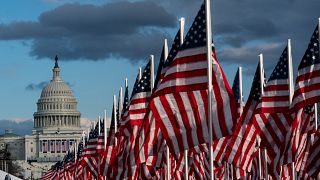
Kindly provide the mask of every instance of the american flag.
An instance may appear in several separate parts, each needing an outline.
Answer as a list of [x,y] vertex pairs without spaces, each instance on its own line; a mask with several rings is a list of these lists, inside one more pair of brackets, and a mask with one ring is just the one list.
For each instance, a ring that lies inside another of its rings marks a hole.
[[243,99],[241,91],[242,91],[240,86],[240,83],[242,83],[242,79],[239,78],[242,78],[240,74],[241,72],[241,67],[239,67],[236,73],[236,75],[233,82],[232,90],[237,103],[237,118],[240,118],[240,116],[242,112],[244,105]]
[[267,148],[270,155],[271,162],[269,162],[270,166],[268,167],[275,167],[271,170],[276,176],[277,174],[276,170],[279,169],[282,163],[278,156],[286,141],[286,137],[289,130],[290,131],[291,124],[293,120],[289,111],[290,104],[289,79],[289,67],[288,50],[287,46],[283,51],[283,52],[266,85],[264,89],[264,93],[259,104],[257,108],[257,113],[252,120],[253,123],[261,139],[261,147]]
[[180,47],[181,40],[180,35],[180,30],[181,32],[180,28],[179,30],[175,36],[174,41],[171,48],[169,54],[168,52],[168,56],[165,60],[164,53],[164,48],[166,47],[163,48],[159,64],[157,74],[155,81],[155,87],[154,92],[159,86],[161,81],[163,80],[164,76],[170,65],[173,61],[178,52],[178,51]]
[[289,68],[288,47],[286,47],[283,51],[279,60],[271,75],[265,88],[264,89],[264,93],[260,102],[257,108],[258,111],[262,113],[274,113],[278,112],[282,113],[284,112],[288,112],[290,104],[289,83]]
[[299,65],[298,70],[298,75],[296,79],[295,90],[291,106],[293,110],[294,117],[295,117],[291,126],[291,134],[287,135],[287,147],[285,151],[287,159],[286,161],[289,162],[293,161],[296,157],[299,146],[301,146],[301,140],[299,140],[305,136],[301,132],[301,127],[303,127],[304,111],[304,107],[309,105],[313,105],[320,100],[320,91],[319,84],[320,86],[319,78],[320,74],[319,45],[319,24],[315,29],[309,42],[308,47]]
[[82,157],[84,145],[83,139],[82,138],[78,146],[76,156],[76,162],[75,177],[76,179],[80,179],[82,177],[83,173],[83,166],[82,161],[83,155]]
[[[137,161],[142,167],[144,176],[148,177],[155,173],[157,169],[161,168],[162,164],[158,162],[161,161],[164,153],[163,149],[166,145],[159,127],[156,122],[153,116],[152,111],[149,111],[144,120],[140,130],[138,139],[135,145],[135,154],[138,154]],[[156,77],[155,82],[155,87],[152,92],[154,92],[160,84],[162,80],[165,73],[164,69],[168,67],[171,62],[173,61],[174,57],[177,53],[178,49],[180,46],[180,29],[175,38],[167,60],[165,58],[165,44],[164,44],[161,55],[159,63]]]
[[264,79],[260,77],[261,72],[260,63],[259,63],[256,70],[252,84],[249,96],[238,123],[237,124],[234,132],[230,139],[229,148],[227,148],[225,158],[227,162],[232,164],[245,170],[250,171],[251,167],[250,161],[252,160],[251,154],[255,153],[254,152],[254,148],[256,144],[256,139],[257,132],[254,127],[250,122],[254,114],[255,110],[257,106],[260,101],[261,91],[261,80]]
[[104,121],[103,119],[98,121],[100,121],[99,125],[100,123],[100,131],[98,137],[98,142],[96,151],[98,154],[102,153],[105,148],[104,147],[104,132],[105,134],[104,129]]
[[299,65],[298,70],[298,75],[296,81],[295,90],[293,99],[292,106],[296,111],[308,105],[313,104],[320,101],[320,83],[319,79],[320,75],[320,70],[319,47],[319,30],[318,32],[319,27],[317,26],[313,33],[311,38],[307,49]]
[[[129,107],[127,112],[128,114],[125,124],[125,129],[129,132],[129,136],[124,140],[126,142],[123,151],[119,156],[124,160],[122,164],[123,168],[119,174],[119,178],[125,178],[130,177],[137,173],[136,170],[137,167],[135,162],[136,156],[135,158],[134,148],[137,138],[138,140],[138,135],[139,131],[144,119],[147,112],[149,102],[151,93],[151,62],[149,61],[143,71],[141,79],[134,86],[130,102],[129,103]],[[126,166],[131,168],[125,168]]]
[[[207,78],[207,58],[206,35],[206,27],[205,10],[204,5],[202,5],[183,43],[174,59],[166,71],[164,77],[155,93],[150,105],[151,109],[156,121],[160,123],[161,130],[172,153],[177,157],[180,152],[191,147],[211,141],[209,138],[209,133],[207,117],[208,113]],[[213,83],[213,98],[212,100],[214,109],[212,109],[213,119],[213,139],[217,139],[232,134],[233,124],[236,120],[235,114],[236,106],[232,91],[213,51],[213,75],[212,79]]]
[[309,143],[312,143],[310,148],[306,166],[306,174],[313,178],[318,179],[320,178],[320,160],[319,162],[320,156],[320,130],[318,130],[313,134],[314,138],[314,141]]
[[106,150],[104,151],[103,156],[101,159],[101,163],[100,168],[103,175],[106,176],[111,179],[115,177],[112,175],[113,169],[114,168],[112,167],[117,168],[117,164],[118,163],[114,164],[114,160],[116,155],[117,145],[116,140],[117,142],[117,138],[115,130],[115,121],[116,115],[114,112],[114,106],[112,110],[111,121],[107,138]]
[[99,130],[99,123],[96,123],[95,128],[90,131],[89,135],[89,139],[84,148],[83,153],[84,158],[83,158],[89,171],[96,177],[98,177],[98,166],[96,150],[98,142],[98,137],[99,133],[98,128]]

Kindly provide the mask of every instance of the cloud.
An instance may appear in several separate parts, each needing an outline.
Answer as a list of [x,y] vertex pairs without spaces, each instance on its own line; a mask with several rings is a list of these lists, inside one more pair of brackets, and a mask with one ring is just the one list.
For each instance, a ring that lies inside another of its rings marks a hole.
[[33,127],[33,121],[32,119],[14,118],[12,119],[1,119],[0,122],[1,123],[0,130],[0,134],[3,134],[5,131],[5,129],[12,129],[13,131],[13,133],[23,136],[29,134],[31,134],[31,131]]
[[[32,83],[28,84],[25,88],[25,90],[33,91],[36,90],[42,90],[45,86],[49,84],[49,82],[47,81],[43,81],[39,83]],[[76,83],[65,82],[69,87],[73,87],[75,84]]]
[[[60,55],[62,60],[91,60],[96,61],[111,58],[128,59],[133,63],[140,59],[144,59],[150,54],[159,54],[163,38],[169,38],[174,36],[177,25],[177,19],[182,16],[186,18],[186,31],[202,3],[198,0],[164,0],[160,1],[156,0],[143,1],[137,0],[124,1],[110,0],[106,4],[96,5],[73,3],[67,3],[40,14],[36,21],[17,21],[6,24],[0,24],[0,40],[20,40],[30,42],[30,54],[38,59],[49,58],[56,54]],[[303,0],[285,0],[281,1],[273,0],[265,1],[245,0],[241,1],[235,0],[228,1],[212,1],[212,15],[213,37],[219,56],[220,62],[239,64],[255,70],[257,52],[262,52],[269,61],[265,62],[276,62],[288,38],[292,38],[293,55],[294,65],[298,64],[302,56],[319,15],[320,0],[311,0],[307,2]],[[270,44],[282,44],[272,49],[263,49]]]
[[174,16],[166,11],[165,9],[154,2],[146,1],[140,1],[138,2],[114,2],[102,5],[96,5],[73,3],[64,4],[52,10],[42,13],[39,17],[37,21],[17,21],[7,24],[0,24],[0,40],[31,40],[31,47],[30,54],[39,59],[52,57],[53,54],[60,54],[63,60],[100,60],[113,57],[118,58],[123,58],[135,61],[145,58],[148,54],[155,53],[160,49],[162,40],[167,34],[166,28],[171,28],[176,25]]
[[[81,123],[81,127],[84,131],[88,131],[89,128],[91,128],[92,124],[97,122],[97,119],[95,118],[88,118],[82,117],[80,120]],[[110,125],[111,120],[110,117],[107,117],[106,125],[107,129]]]
[[34,83],[29,84],[24,88],[27,90],[33,91],[34,90],[41,90],[49,83],[47,81],[43,81],[41,82],[36,84]]
[[[260,52],[264,54],[267,71],[271,71],[276,62],[279,58],[283,49],[284,49],[288,38],[292,38],[292,44],[293,62],[295,70],[307,46],[308,42],[317,22],[319,15],[320,0],[311,0],[307,2],[303,0],[285,0],[281,1],[273,0],[265,1],[245,0],[241,1],[235,0],[228,1],[212,1],[212,23],[213,37],[220,62],[231,64],[238,64],[249,69],[250,73],[254,71],[257,63],[257,57]],[[186,29],[190,26],[201,2],[197,0],[178,1],[164,0],[160,3],[170,12],[174,12],[177,17],[183,16],[186,17]],[[269,45],[278,45],[268,48]]]

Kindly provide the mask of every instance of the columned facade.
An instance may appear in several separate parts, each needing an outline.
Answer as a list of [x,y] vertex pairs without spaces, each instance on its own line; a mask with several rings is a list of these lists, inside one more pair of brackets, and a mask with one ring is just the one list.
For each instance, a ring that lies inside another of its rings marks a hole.
[[81,115],[79,111],[77,111],[77,102],[70,88],[60,77],[60,68],[58,64],[58,59],[56,56],[55,61],[55,65],[52,70],[53,74],[52,79],[48,85],[44,87],[37,103],[37,110],[34,114],[34,123],[33,134],[25,137],[27,150],[26,155],[26,159],[31,161],[44,162],[50,161],[51,162],[61,160],[66,152],[71,148],[76,141],[80,140],[82,130],[80,127],[80,119]]

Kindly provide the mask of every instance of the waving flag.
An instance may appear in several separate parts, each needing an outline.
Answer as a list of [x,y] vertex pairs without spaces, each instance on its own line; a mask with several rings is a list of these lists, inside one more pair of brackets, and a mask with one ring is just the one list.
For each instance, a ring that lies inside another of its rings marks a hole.
[[83,156],[84,156],[83,160],[85,161],[87,168],[94,176],[98,177],[98,167],[97,156],[96,151],[98,143],[99,127],[99,123],[96,123],[95,128],[90,131],[89,135],[89,139],[83,151]]
[[256,70],[252,84],[249,96],[246,104],[243,110],[243,112],[236,126],[235,131],[230,140],[229,144],[230,148],[227,148],[225,159],[230,163],[245,170],[250,171],[252,158],[251,156],[254,152],[254,150],[256,143],[256,139],[257,132],[252,124],[250,124],[251,120],[254,115],[256,108],[260,101],[262,82],[260,81],[264,78],[261,77],[262,68],[262,64],[259,63]]
[[[207,57],[206,34],[206,22],[204,5],[202,5],[183,43],[174,59],[167,69],[161,83],[155,92],[154,97],[150,104],[150,108],[157,122],[159,122],[163,135],[172,153],[177,157],[179,153],[184,150],[210,141],[207,116],[208,115],[207,74]],[[217,60],[213,52],[213,75],[212,79],[213,83],[213,107],[212,111],[213,117],[213,139],[217,139],[232,134],[233,123],[237,120],[234,114],[236,110],[235,101],[231,89]]]
[[319,24],[314,31],[311,38],[307,49],[302,59],[298,68],[298,76],[296,80],[295,90],[293,99],[292,106],[295,110],[299,110],[301,108],[305,107],[306,105],[310,105],[320,101],[320,70],[319,47]]

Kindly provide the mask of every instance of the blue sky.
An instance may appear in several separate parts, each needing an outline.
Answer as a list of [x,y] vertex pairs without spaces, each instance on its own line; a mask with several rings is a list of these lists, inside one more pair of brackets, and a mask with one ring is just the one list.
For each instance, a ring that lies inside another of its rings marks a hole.
[[[112,94],[118,94],[119,87],[124,85],[124,79],[128,76],[130,89],[136,76],[138,67],[146,64],[149,54],[154,54],[158,61],[163,38],[168,38],[170,47],[172,39],[178,28],[178,19],[182,16],[186,18],[186,32],[201,4],[201,0],[151,0],[147,1],[85,0],[2,0],[0,4],[0,121],[10,120],[19,122],[32,119],[41,90],[41,84],[50,80],[52,76],[53,60],[54,56],[58,53],[62,79],[70,84],[78,101],[78,109],[82,114],[82,118],[93,119],[102,114],[105,108],[111,114],[112,100]],[[319,17],[320,2],[316,0],[286,0],[279,2],[275,0],[265,1],[247,0],[241,1],[231,0],[229,1],[212,1],[212,7],[214,40],[218,56],[231,85],[237,66],[242,65],[245,72],[244,77],[244,87],[245,99],[249,91],[253,72],[258,60],[258,54],[263,52],[265,56],[265,64],[268,76],[283,50],[288,37],[292,38],[294,65],[296,69]]]

